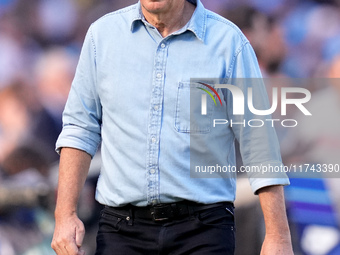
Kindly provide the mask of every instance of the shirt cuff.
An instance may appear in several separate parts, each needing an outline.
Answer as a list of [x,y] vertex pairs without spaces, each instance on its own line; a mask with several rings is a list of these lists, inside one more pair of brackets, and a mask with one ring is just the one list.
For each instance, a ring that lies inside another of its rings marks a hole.
[[97,151],[101,138],[100,134],[90,131],[78,126],[72,125],[65,125],[56,143],[56,152],[60,155],[61,148],[65,147],[74,148],[85,151],[93,157]]
[[247,175],[248,173],[249,180],[253,193],[256,194],[258,190],[264,187],[276,185],[281,185],[285,186],[290,184],[289,179],[285,171],[286,169],[282,163],[277,161],[275,162],[265,163],[261,164],[253,165],[246,168],[248,170]]

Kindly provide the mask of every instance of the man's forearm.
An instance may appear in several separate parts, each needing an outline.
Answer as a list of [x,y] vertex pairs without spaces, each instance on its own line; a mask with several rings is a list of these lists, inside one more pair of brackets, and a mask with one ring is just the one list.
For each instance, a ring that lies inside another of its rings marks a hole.
[[79,219],[76,213],[79,195],[84,185],[88,172],[91,160],[91,156],[85,152],[80,150],[69,148],[63,148],[61,151],[61,156],[60,160],[58,188],[57,203],[55,213],[55,218],[56,222],[53,239],[52,240],[51,246],[58,255],[84,255],[85,253],[81,247],[85,233],[85,229],[83,224]]
[[281,234],[285,234],[290,235],[289,228],[287,220],[283,190],[283,186],[271,186],[260,189],[258,193],[263,213],[266,227],[266,234],[274,234],[272,235]]
[[262,188],[258,192],[260,201],[264,217],[265,224],[266,230],[266,235],[264,243],[262,247],[261,255],[263,254],[278,255],[288,255],[293,254],[291,243],[290,231],[287,219],[286,212],[284,197],[283,186],[271,186]]
[[59,171],[58,189],[56,209],[55,213],[57,217],[56,218],[60,215],[71,214],[76,213],[77,204],[80,193],[83,187],[88,173],[91,160],[91,156],[85,152],[77,149],[69,148],[63,148],[61,151]]

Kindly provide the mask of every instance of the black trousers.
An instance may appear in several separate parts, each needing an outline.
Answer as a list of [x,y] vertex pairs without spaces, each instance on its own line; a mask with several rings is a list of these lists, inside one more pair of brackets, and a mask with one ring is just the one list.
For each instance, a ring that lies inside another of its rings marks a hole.
[[233,255],[235,247],[235,231],[233,209],[231,204],[221,204],[215,207],[195,212],[191,212],[185,215],[168,220],[160,222],[135,216],[133,210],[105,207],[101,213],[97,238],[97,246],[96,255],[171,255]]

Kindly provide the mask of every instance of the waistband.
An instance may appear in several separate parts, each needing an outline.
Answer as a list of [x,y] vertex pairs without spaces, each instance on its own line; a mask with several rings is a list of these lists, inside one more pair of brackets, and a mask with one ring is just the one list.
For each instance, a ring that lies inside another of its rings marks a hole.
[[233,203],[229,202],[225,202],[209,204],[201,204],[188,201],[181,201],[176,203],[160,204],[143,207],[139,207],[131,205],[130,204],[122,207],[115,207],[105,206],[105,209],[110,211],[113,214],[123,215],[135,218],[146,219],[152,220],[156,222],[163,222],[178,219],[189,216],[197,212],[221,207],[226,209],[232,214],[234,214],[234,207]]

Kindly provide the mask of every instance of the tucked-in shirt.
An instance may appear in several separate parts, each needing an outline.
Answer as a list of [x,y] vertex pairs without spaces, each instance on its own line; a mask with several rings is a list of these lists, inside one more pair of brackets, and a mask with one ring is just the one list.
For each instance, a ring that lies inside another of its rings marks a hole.
[[[215,166],[235,166],[235,154],[234,143],[235,139],[239,140],[244,166],[267,165],[278,166],[282,164],[275,130],[266,124],[261,129],[243,125],[241,120],[259,119],[249,111],[245,111],[244,115],[237,115],[234,121],[241,123],[233,126],[227,125],[214,125],[213,119],[230,120],[233,116],[232,93],[227,89],[216,88],[222,102],[222,107],[215,94],[214,97],[220,105],[215,105],[212,98],[207,94],[207,113],[192,108],[201,106],[200,99],[192,106],[191,91],[201,96],[209,88],[199,82],[201,77],[203,83],[216,87],[215,79],[231,82],[238,78],[257,78],[261,77],[255,54],[247,39],[235,25],[218,15],[204,8],[200,1],[197,1],[195,10],[189,22],[181,29],[163,38],[156,28],[147,22],[143,16],[140,3],[122,9],[104,16],[91,25],[85,39],[75,76],[63,116],[63,129],[56,146],[58,151],[63,147],[70,147],[82,150],[93,156],[101,143],[102,166],[97,186],[96,198],[100,203],[112,206],[121,206],[129,203],[139,206],[188,200],[206,204],[224,201],[235,201],[236,172],[221,176],[202,174],[192,173],[196,159],[206,159]],[[260,178],[255,174],[249,173],[250,183],[254,192],[265,186],[279,184],[285,185],[289,182],[285,175],[275,176],[279,178]],[[256,109],[268,109],[268,100],[264,86],[257,85],[253,94],[257,102]],[[240,85],[239,88],[245,91],[247,86]]]

